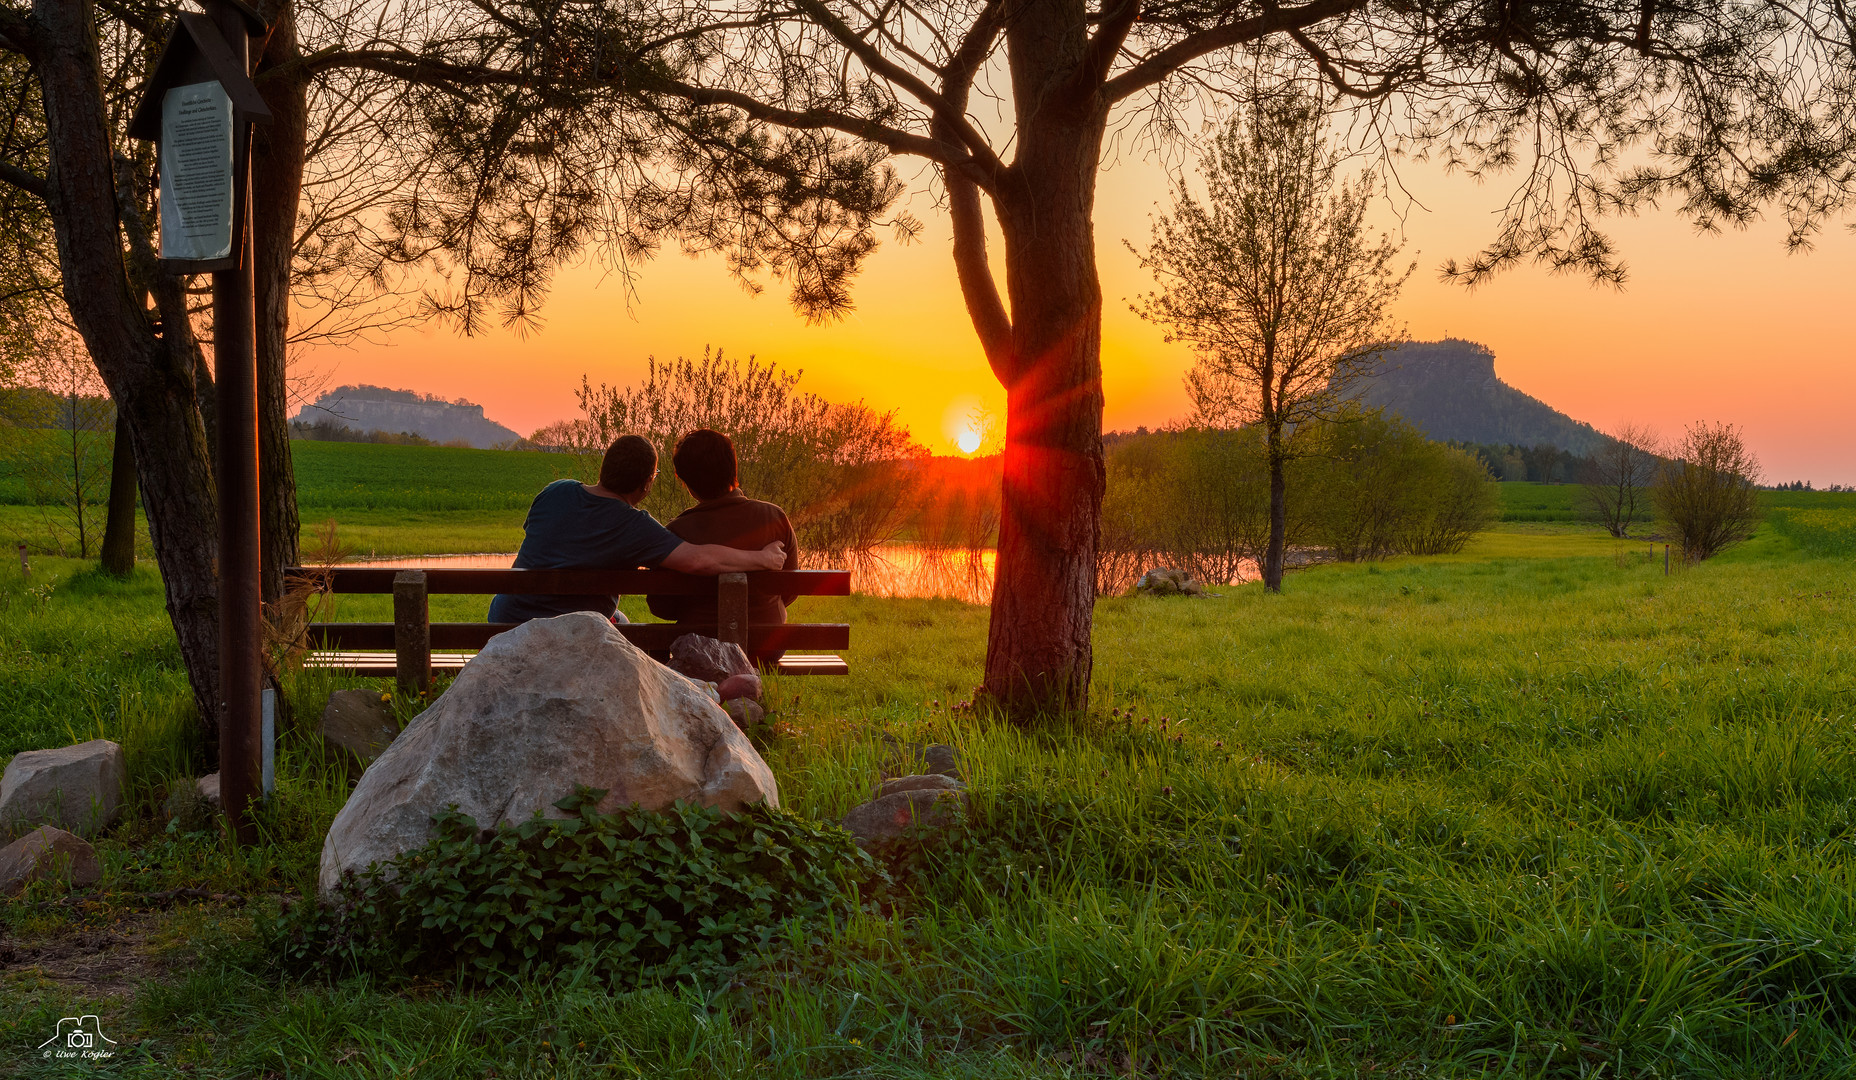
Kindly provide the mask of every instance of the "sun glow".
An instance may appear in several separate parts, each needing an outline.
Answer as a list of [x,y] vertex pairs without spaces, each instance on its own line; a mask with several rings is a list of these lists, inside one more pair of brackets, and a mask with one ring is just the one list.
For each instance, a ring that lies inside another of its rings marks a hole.
[[956,445],[963,454],[973,454],[980,446],[983,437],[979,431],[968,428],[957,435],[955,441]]

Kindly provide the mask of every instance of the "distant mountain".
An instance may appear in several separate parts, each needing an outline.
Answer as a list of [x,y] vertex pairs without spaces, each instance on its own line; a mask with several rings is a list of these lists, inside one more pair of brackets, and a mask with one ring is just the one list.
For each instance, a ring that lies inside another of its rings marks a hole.
[[484,416],[484,407],[464,400],[448,401],[434,395],[367,385],[341,386],[301,409],[292,422],[309,425],[331,423],[360,432],[379,431],[394,433],[409,432],[439,443],[464,443],[477,448],[488,448],[519,439],[517,432]]
[[1377,374],[1363,380],[1355,395],[1363,402],[1397,414],[1436,440],[1533,446],[1545,443],[1584,457],[1595,453],[1607,438],[1590,424],[1582,423],[1502,381],[1495,373],[1494,352],[1479,343],[1456,339],[1433,342],[1412,342],[1385,356]]

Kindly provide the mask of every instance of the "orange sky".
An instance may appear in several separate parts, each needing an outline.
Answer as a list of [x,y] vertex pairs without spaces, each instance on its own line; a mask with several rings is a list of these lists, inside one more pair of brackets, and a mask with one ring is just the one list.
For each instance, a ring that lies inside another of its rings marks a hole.
[[[1777,222],[1726,235],[1699,236],[1670,213],[1612,223],[1612,233],[1632,272],[1622,292],[1524,267],[1474,292],[1437,281],[1436,268],[1445,258],[1468,256],[1491,235],[1506,186],[1482,185],[1423,166],[1404,169],[1404,181],[1425,206],[1409,213],[1403,233],[1419,264],[1397,309],[1414,338],[1462,337],[1489,345],[1505,381],[1601,429],[1636,420],[1671,434],[1697,418],[1742,424],[1770,480],[1856,483],[1856,334],[1856,235],[1839,225],[1808,255],[1786,255]],[[643,267],[630,309],[619,283],[591,262],[559,276],[539,331],[522,338],[500,331],[467,340],[440,326],[400,331],[385,343],[309,350],[304,363],[334,384],[366,382],[470,399],[522,434],[574,412],[573,390],[584,372],[596,382],[632,380],[649,355],[699,354],[706,343],[806,370],[804,386],[823,395],[897,410],[918,439],[947,454],[975,403],[999,412],[1003,397],[986,367],[959,299],[948,251],[949,225],[924,199],[916,204],[928,228],[913,246],[885,242],[856,286],[857,313],[835,326],[808,326],[792,313],[777,282],[753,297],[728,278],[719,259],[664,255]],[[1096,227],[1106,310],[1102,345],[1109,429],[1161,424],[1187,411],[1179,377],[1192,358],[1127,311],[1126,298],[1152,286],[1121,241],[1144,241],[1155,200],[1165,197],[1164,174],[1157,164],[1136,162],[1110,168],[1101,183]]]

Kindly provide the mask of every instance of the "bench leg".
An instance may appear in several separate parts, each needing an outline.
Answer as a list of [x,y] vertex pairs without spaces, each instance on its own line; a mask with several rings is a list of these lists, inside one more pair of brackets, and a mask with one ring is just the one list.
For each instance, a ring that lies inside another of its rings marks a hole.
[[726,573],[718,576],[718,603],[717,636],[719,641],[737,643],[745,652],[748,644],[749,587],[746,573]]
[[401,692],[408,694],[429,690],[430,683],[431,653],[429,611],[426,576],[423,570],[403,570],[395,574],[393,586],[395,655],[397,683]]

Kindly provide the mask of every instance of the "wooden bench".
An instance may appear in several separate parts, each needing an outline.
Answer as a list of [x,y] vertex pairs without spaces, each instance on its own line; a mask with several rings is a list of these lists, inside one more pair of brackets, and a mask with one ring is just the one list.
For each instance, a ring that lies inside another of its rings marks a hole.
[[849,648],[849,624],[750,624],[752,595],[849,595],[850,572],[841,570],[768,571],[703,577],[665,570],[536,570],[440,567],[407,569],[361,566],[291,567],[286,576],[294,583],[308,583],[319,593],[393,595],[393,623],[311,622],[306,631],[313,650],[304,657],[304,666],[372,676],[394,676],[407,691],[428,689],[432,670],[460,670],[490,638],[517,625],[509,623],[431,623],[429,615],[429,595],[714,595],[718,602],[718,625],[710,627],[668,623],[619,623],[616,628],[639,649],[662,653],[684,633],[701,633],[757,651],[789,650],[776,667],[784,674],[844,674],[849,669],[839,655],[790,652]]

